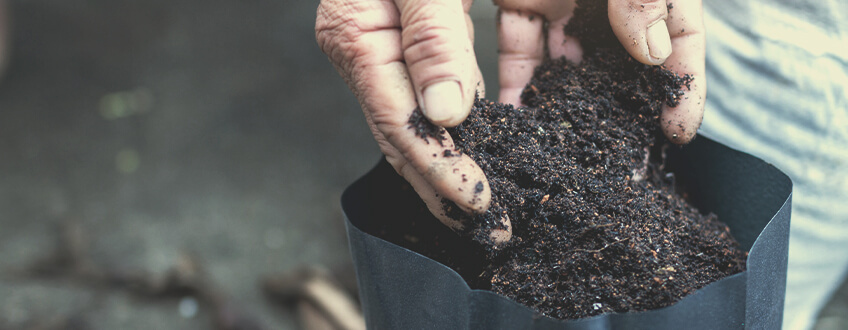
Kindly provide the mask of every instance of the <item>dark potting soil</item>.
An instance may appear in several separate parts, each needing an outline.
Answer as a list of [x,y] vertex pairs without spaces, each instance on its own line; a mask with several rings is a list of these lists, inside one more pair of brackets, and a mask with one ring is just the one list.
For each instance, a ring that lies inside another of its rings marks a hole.
[[[648,310],[667,306],[709,283],[744,270],[747,253],[739,249],[726,226],[713,215],[703,215],[673,191],[673,176],[663,172],[663,148],[669,147],[660,133],[659,115],[663,104],[676,105],[689,80],[660,67],[641,65],[626,53],[612,33],[606,14],[606,1],[581,1],[566,32],[583,40],[584,60],[578,65],[563,59],[544,61],[521,96],[526,107],[518,108],[478,98],[467,121],[448,131],[460,152],[468,154],[485,172],[492,190],[492,204],[485,214],[470,216],[447,204],[448,214],[479,226],[469,232],[484,246],[485,263],[471,285],[488,289],[529,306],[546,315],[562,319],[580,318],[604,313]],[[513,239],[505,246],[490,245],[486,234],[503,214],[512,221]],[[456,262],[444,258],[445,246],[438,248],[426,247],[416,238],[416,250],[456,268]],[[422,118],[410,118],[410,126],[424,138],[438,136],[442,129],[422,125]]]

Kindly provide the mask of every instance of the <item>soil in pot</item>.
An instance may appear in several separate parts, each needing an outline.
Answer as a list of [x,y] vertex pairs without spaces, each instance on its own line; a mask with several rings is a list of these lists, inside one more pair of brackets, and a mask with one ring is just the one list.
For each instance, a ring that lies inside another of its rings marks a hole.
[[[632,59],[621,46],[608,25],[606,1],[579,1],[577,11],[565,31],[583,41],[584,60],[578,65],[562,59],[546,60],[538,69],[521,97],[526,107],[519,108],[478,99],[468,119],[459,126],[448,130],[458,149],[438,157],[451,157],[457,152],[466,153],[479,164],[488,177],[494,198],[487,213],[470,217],[446,202],[446,212],[478,227],[464,234],[474,236],[478,244],[474,246],[441,237],[398,236],[395,241],[455,268],[476,288],[492,290],[554,318],[572,319],[612,312],[643,311],[667,306],[707,284],[744,270],[747,253],[739,249],[728,228],[713,215],[702,215],[674,190],[673,175],[663,172],[663,149],[669,147],[660,131],[659,115],[663,104],[676,105],[689,80],[662,68],[643,65]],[[486,235],[504,214],[512,220],[513,239],[505,246],[493,246]],[[438,138],[440,129],[432,127],[420,115],[411,117],[410,126],[424,137]],[[454,258],[451,249],[468,249],[470,258]]]

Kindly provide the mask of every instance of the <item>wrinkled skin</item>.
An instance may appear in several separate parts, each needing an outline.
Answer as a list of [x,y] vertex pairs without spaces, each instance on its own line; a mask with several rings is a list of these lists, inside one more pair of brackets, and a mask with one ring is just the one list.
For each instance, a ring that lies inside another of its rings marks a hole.
[[[446,134],[442,145],[433,139],[423,140],[406,124],[414,109],[419,108],[432,123],[448,127],[458,125],[468,115],[476,93],[482,96],[486,93],[473,48],[473,27],[468,12],[473,0],[322,0],[317,11],[316,40],[359,100],[369,126],[382,151],[392,165],[413,187],[436,217],[452,228],[459,230],[467,225],[445,216],[442,198],[449,199],[468,212],[485,212],[491,200],[491,191],[482,170],[467,156],[442,157],[444,150],[454,150],[451,138]],[[645,64],[664,65],[673,71],[694,77],[689,89],[677,107],[664,109],[661,119],[664,133],[673,143],[684,144],[693,138],[702,118],[706,88],[704,74],[704,34],[702,9],[700,0],[676,2],[670,15],[665,1],[627,0],[609,0],[609,18],[616,36],[635,59]],[[534,69],[546,55],[553,57],[565,56],[576,63],[583,54],[577,42],[564,35],[563,28],[574,13],[574,0],[494,0],[499,7],[498,22],[500,101],[520,106],[520,93],[531,77]],[[512,237],[509,219],[503,218],[504,229],[495,230],[490,236],[495,243],[504,243]],[[478,182],[483,184],[483,190],[475,189]]]

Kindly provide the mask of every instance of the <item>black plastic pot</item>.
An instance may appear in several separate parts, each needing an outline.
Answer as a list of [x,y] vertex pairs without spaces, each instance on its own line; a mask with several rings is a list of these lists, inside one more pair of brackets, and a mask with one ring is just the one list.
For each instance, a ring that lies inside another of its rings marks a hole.
[[[378,329],[743,329],[777,329],[781,327],[785,290],[792,183],[788,177],[774,167],[750,155],[728,148],[703,136],[683,148],[669,148],[669,167],[674,171],[678,185],[688,193],[692,202],[703,212],[714,212],[727,224],[744,249],[750,250],[746,271],[714,282],[666,308],[636,313],[606,314],[579,320],[562,321],[539,315],[529,308],[489,291],[471,289],[475,272],[481,267],[473,245],[458,239],[428,214],[421,201],[385,161],[349,187],[342,196],[342,206],[347,218],[347,228],[365,316],[369,328]],[[446,253],[442,260],[436,261],[396,244],[417,248],[417,243],[437,238]],[[443,264],[459,265],[462,275]]]

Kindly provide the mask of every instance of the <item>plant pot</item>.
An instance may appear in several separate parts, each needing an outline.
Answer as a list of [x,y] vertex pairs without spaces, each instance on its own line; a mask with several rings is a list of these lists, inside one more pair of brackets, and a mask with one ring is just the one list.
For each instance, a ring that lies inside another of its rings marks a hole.
[[[482,266],[474,244],[458,237],[427,213],[421,201],[384,160],[344,192],[342,202],[352,254],[356,269],[364,314],[369,328],[378,329],[744,329],[777,329],[781,326],[785,291],[792,184],[788,177],[776,168],[750,155],[732,149],[702,136],[683,148],[669,148],[668,166],[675,173],[677,185],[703,213],[713,212],[728,225],[743,249],[749,251],[747,270],[712,283],[670,306],[650,311],[601,315],[584,319],[561,321],[540,315],[529,308],[489,291],[472,289],[474,278]],[[400,245],[416,249],[420,243],[437,238],[446,253],[438,262]],[[460,272],[447,267],[445,263],[453,264]]]

